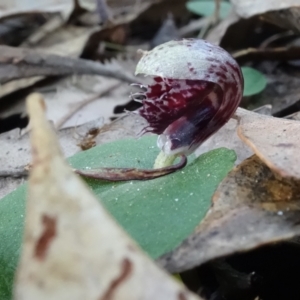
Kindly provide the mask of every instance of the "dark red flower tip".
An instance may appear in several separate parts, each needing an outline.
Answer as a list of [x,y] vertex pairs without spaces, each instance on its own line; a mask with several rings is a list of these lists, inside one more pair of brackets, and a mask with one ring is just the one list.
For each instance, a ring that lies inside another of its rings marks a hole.
[[241,70],[236,62],[224,49],[199,39],[186,39],[178,41],[172,41],[159,46],[149,52],[145,53],[138,64],[136,72],[152,77],[152,83],[144,87],[144,91],[135,95],[142,96],[143,105],[137,112],[146,119],[149,125],[143,131],[159,134],[158,145],[166,154],[191,154],[197,147],[226,123],[234,113],[242,99],[243,81]]

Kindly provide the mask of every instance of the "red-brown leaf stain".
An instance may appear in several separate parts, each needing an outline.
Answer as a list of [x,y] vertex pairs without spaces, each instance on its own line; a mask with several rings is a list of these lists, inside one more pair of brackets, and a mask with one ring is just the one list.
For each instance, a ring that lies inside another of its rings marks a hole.
[[101,300],[112,300],[113,298],[113,296],[116,290],[128,277],[131,273],[133,268],[132,262],[127,258],[124,258],[124,259],[121,264],[121,269],[120,273],[116,278],[112,280],[108,288],[104,294],[98,299]]
[[186,297],[184,292],[182,291],[180,292],[179,292],[178,296],[178,300],[187,300],[187,297]]
[[56,227],[56,218],[48,216],[49,215],[43,215],[42,218],[43,231],[37,242],[35,246],[35,250],[34,255],[38,260],[44,260],[47,254],[47,252],[49,248],[52,241],[56,235],[57,232]]

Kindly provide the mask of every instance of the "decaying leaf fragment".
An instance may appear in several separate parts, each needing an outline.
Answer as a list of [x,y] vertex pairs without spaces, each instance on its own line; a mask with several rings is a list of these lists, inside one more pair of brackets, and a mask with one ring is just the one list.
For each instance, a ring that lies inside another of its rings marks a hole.
[[213,198],[213,206],[193,234],[189,237],[176,249],[159,260],[160,265],[172,272],[179,272],[193,268],[211,260],[239,252],[250,250],[260,246],[289,239],[300,234],[300,181],[281,177],[269,169],[255,154],[235,168],[223,181],[217,190]]
[[14,296],[15,300],[55,299],[59,300],[68,299],[102,300],[125,299],[174,299],[178,300],[199,299],[156,267],[139,249],[136,245],[110,217],[80,179],[71,170],[63,159],[56,138],[44,116],[42,99],[40,95],[34,94],[28,98],[28,109],[33,127],[31,137],[33,160],[33,166],[30,176],[24,241],[22,254],[16,277]]
[[299,1],[297,0],[284,0],[286,1],[278,0],[261,1],[259,0],[231,0],[230,2],[232,3],[235,10],[240,16],[244,18],[248,18],[253,16],[259,14],[265,13],[269,11],[288,9],[288,8],[296,6],[299,6]]
[[254,0],[231,0],[234,8],[238,15],[244,18],[249,18],[255,15],[261,14],[262,18],[271,22],[278,26],[285,28],[291,29],[297,32],[300,31],[299,19],[300,11],[300,5],[299,0],[284,0],[286,1],[278,0],[270,0],[266,1]]
[[262,115],[239,109],[237,114],[240,118],[240,124],[238,130],[238,135],[268,166],[282,176],[300,178],[300,123],[299,121],[276,118]]

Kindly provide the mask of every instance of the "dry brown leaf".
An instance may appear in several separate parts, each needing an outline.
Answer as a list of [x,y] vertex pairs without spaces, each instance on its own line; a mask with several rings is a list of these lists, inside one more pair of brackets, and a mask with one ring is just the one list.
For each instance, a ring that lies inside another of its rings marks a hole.
[[280,0],[270,0],[266,1],[254,0],[231,0],[234,8],[238,15],[244,18],[249,18],[256,15],[261,15],[261,18],[270,22],[280,27],[290,29],[294,31],[299,33],[300,31],[299,16],[300,18],[300,4],[299,0],[288,0],[284,1]]
[[[53,0],[31,1],[18,0],[10,1],[4,0],[0,0],[0,18],[15,14],[28,13],[33,11],[38,12],[36,11],[45,12],[60,12],[63,18],[67,20],[73,10],[74,6],[74,1],[70,0],[59,0],[61,1]],[[83,8],[91,10],[95,10],[96,4],[94,0],[80,0],[79,3]]]
[[43,98],[38,94],[32,94],[28,99],[28,109],[33,125],[31,137],[33,160],[33,168],[30,175],[26,215],[24,243],[15,283],[14,300],[66,299],[105,300],[163,299],[168,300],[199,299],[157,267],[138,247],[116,223],[101,205],[80,178],[74,174],[63,159],[55,136],[44,114]]
[[300,32],[300,26],[299,22],[300,14],[300,8],[299,1],[297,7],[291,7],[287,9],[283,10],[273,11],[268,12],[262,16],[262,18],[274,24],[283,28],[290,29],[298,33]]
[[213,206],[193,234],[189,237],[175,250],[159,259],[160,265],[172,272],[179,272],[193,268],[213,259],[244,251],[275,242],[289,239],[300,234],[300,181],[281,177],[272,171],[256,156],[252,156],[230,172],[220,185],[213,198]]
[[286,118],[288,119],[300,121],[300,112],[299,111],[297,112],[287,116]]
[[[36,83],[44,78],[43,76],[33,76],[35,77],[23,78],[14,80],[1,84],[0,97],[1,98],[6,96],[12,93],[22,89],[24,88],[33,87]],[[8,114],[8,115],[12,113],[11,112],[7,112],[6,110],[2,111],[1,112],[1,117],[3,117]],[[21,113],[25,110],[21,109],[20,111]],[[2,104],[3,103],[3,99],[1,99]]]
[[[25,41],[20,47],[35,49],[41,53],[45,53],[65,56],[68,57],[78,57],[81,55],[84,48],[91,35],[95,32],[99,30],[99,28],[92,28],[69,25],[65,25],[52,31],[47,27],[48,23],[47,23]],[[12,80],[1,85],[0,96],[1,97],[23,88],[32,87],[39,81],[45,78],[44,76],[36,76],[34,77],[24,78]],[[58,18],[58,16],[54,16],[54,22]],[[49,22],[53,20],[52,18]]]
[[[40,88],[36,87],[34,91],[43,93],[47,106],[47,118],[52,121],[57,129],[78,126],[97,119],[101,117],[104,123],[109,122],[111,117],[115,116],[114,111],[115,107],[124,103],[130,93],[130,86],[114,79],[100,76],[84,75],[75,75],[62,78]],[[5,98],[2,103],[3,110],[0,114],[0,118],[5,118],[18,113],[25,114],[25,96],[30,93],[27,91],[24,96],[14,103],[9,103],[10,105],[5,105]]]
[[[120,0],[113,1],[107,0],[107,5],[114,25],[127,24],[131,22],[146,10],[153,4],[163,0],[142,0],[144,1],[136,0],[124,0],[120,1]],[[84,13],[78,17],[79,22],[87,26],[93,26],[98,25],[101,21],[99,14],[96,9],[91,7],[87,13]]]
[[[41,52],[58,55],[69,57],[79,57],[91,36],[96,32],[97,32],[101,29],[98,27],[82,27],[71,25],[65,25],[52,32],[44,32],[45,37],[40,40],[34,42],[29,40],[20,47],[27,47]],[[40,31],[35,33],[36,35],[40,34],[41,35],[45,29],[41,27]]]
[[63,19],[59,13],[55,14],[51,14],[44,24],[30,34],[19,46],[22,47],[30,46],[33,47],[44,39],[50,34],[55,31],[59,30],[65,24],[65,20]]
[[[112,79],[100,77],[82,75],[84,76],[71,76],[55,81],[55,85],[49,85],[41,89],[47,105],[48,110],[47,113],[48,119],[54,123],[57,129],[73,127],[81,125],[99,118],[103,118],[103,122],[107,123],[114,114],[113,111],[115,106],[124,102],[123,90],[128,88],[117,81]],[[26,115],[25,104],[25,97],[30,91],[26,91],[25,95],[19,99],[14,103],[10,103],[4,99],[2,104],[3,110],[0,114],[0,119],[9,119],[11,115],[19,114]],[[85,87],[80,85],[82,82],[86,82],[86,80],[90,80],[90,84]],[[4,104],[7,102],[11,105],[9,107]],[[33,89],[38,92],[38,88]]]
[[238,130],[238,135],[268,166],[282,176],[291,177],[300,179],[300,143],[300,121],[283,119],[260,115],[246,110],[239,109],[238,114],[240,118],[240,124]]
[[[45,33],[46,37],[40,40],[35,37],[35,42],[32,40],[28,41],[27,47],[36,49],[41,53],[49,53],[58,55],[62,55],[67,58],[80,56],[91,34],[99,30],[99,28],[80,27],[71,25],[67,25],[58,29],[51,33]],[[33,76],[35,77],[30,77],[12,80],[3,84],[0,92],[0,96],[2,97],[23,88],[28,88],[27,92],[23,92],[23,98],[16,99],[13,97],[15,101],[14,102],[10,101],[8,106],[6,103],[6,99],[2,99],[2,106],[5,105],[5,110],[1,109],[0,116],[4,118],[13,114],[25,112],[25,105],[24,101],[29,92],[29,88],[33,91],[37,91],[38,82],[43,80],[45,76]],[[86,76],[74,76],[62,79],[55,83],[54,91],[61,89],[61,83],[70,82],[70,87],[67,91],[65,85],[63,88],[62,99],[68,97],[69,101],[81,101],[91,97],[94,93],[99,94],[99,85],[104,84],[105,90],[109,86],[110,78],[104,78],[96,76],[88,76],[90,81],[84,88],[79,88],[77,83],[83,81],[81,78]],[[112,63],[106,64],[106,69],[115,68],[126,70],[120,66],[117,60]],[[64,110],[60,107],[55,115],[64,115]],[[43,32],[44,28],[41,28],[41,32],[36,33],[37,36]],[[109,102],[109,106],[112,107],[113,103]],[[92,118],[87,118],[88,122]],[[82,121],[76,125],[84,123]],[[28,66],[29,69],[34,66]],[[107,110],[111,111],[111,107]],[[54,117],[53,121],[57,121]],[[99,114],[98,117],[104,114]],[[107,81],[108,85],[104,83]],[[84,116],[82,119],[86,119]]]
[[55,82],[54,86],[48,86],[42,93],[46,103],[47,109],[47,117],[54,123],[56,128],[65,128],[78,126],[97,119],[101,117],[103,119],[103,123],[108,123],[114,114],[113,112],[116,105],[124,104],[130,92],[130,88],[128,84],[122,84],[117,80],[100,76],[80,75],[78,76],[69,76]]
[[299,0],[270,0],[266,1],[256,0],[230,0],[235,10],[238,14],[239,15],[244,18],[248,18],[255,15],[265,13],[269,11],[273,11],[278,10],[287,9],[294,6],[299,6]]

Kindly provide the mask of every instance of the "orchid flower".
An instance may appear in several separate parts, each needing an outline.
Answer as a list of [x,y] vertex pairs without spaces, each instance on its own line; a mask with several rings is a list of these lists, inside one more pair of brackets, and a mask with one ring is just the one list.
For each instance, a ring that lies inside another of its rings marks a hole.
[[[240,67],[231,55],[220,47],[200,39],[182,39],[168,42],[158,46],[149,52],[144,52],[136,68],[136,75],[140,74],[151,77],[151,84],[140,86],[143,91],[132,95],[133,99],[138,101],[142,95],[142,107],[136,112],[148,121],[148,126],[143,129],[143,133],[150,132],[158,134],[157,144],[165,157],[174,157],[178,155],[189,155],[209,137],[217,131],[232,117],[241,101],[243,93],[243,77]],[[159,163],[156,167],[162,167]]]

